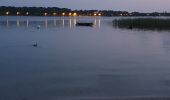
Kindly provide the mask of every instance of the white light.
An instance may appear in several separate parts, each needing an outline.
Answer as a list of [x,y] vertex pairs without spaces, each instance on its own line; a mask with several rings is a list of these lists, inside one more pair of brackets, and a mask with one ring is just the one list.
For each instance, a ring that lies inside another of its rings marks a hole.
[[29,12],[26,12],[26,15],[29,15]]
[[19,13],[21,12],[17,12],[17,15],[21,14]]
[[6,12],[6,15],[9,15],[9,12]]

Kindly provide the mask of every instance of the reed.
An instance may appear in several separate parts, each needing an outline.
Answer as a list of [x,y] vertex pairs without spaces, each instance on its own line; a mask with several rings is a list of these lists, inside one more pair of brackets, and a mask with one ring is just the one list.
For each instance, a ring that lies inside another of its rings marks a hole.
[[162,30],[170,30],[170,19],[166,19],[152,18],[130,18],[126,19],[121,19],[115,20],[113,21],[113,25],[118,27],[121,28],[134,29],[132,28],[143,29],[147,29]]

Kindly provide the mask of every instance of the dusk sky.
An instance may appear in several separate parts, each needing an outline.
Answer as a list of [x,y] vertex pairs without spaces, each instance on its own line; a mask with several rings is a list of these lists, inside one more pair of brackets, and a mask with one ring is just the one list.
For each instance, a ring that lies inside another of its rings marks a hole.
[[62,7],[74,9],[95,9],[116,10],[134,11],[147,12],[152,12],[156,11],[161,12],[166,11],[170,12],[170,8],[169,3],[170,5],[170,0],[0,0],[0,6],[42,6],[49,7],[47,6],[58,7]]

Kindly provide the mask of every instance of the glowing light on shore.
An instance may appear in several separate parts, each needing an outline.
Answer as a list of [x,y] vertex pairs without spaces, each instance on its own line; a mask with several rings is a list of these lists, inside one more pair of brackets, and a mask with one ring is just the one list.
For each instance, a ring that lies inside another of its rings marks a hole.
[[69,16],[73,15],[71,14],[73,13],[69,13]]
[[8,12],[7,10],[6,15],[9,15],[9,11]]
[[58,14],[54,13],[52,14],[55,16]]
[[17,15],[21,14],[19,13],[21,12],[17,12]]
[[29,12],[26,12],[26,15],[29,15]]
[[62,16],[65,16],[65,13],[62,13]]
[[95,14],[94,12],[94,16],[97,16],[96,12]]
[[73,13],[73,16],[77,16],[77,13]]
[[98,15],[99,16],[101,16],[100,12]]
[[44,13],[45,16],[47,16],[47,13]]

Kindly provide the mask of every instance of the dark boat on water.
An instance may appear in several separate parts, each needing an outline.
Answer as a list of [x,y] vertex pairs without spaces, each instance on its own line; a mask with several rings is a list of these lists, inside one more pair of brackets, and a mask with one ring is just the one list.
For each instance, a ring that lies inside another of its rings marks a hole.
[[35,43],[31,45],[34,47],[38,47],[38,45],[39,44]]
[[91,22],[77,22],[76,25],[79,26],[93,26],[93,23]]

